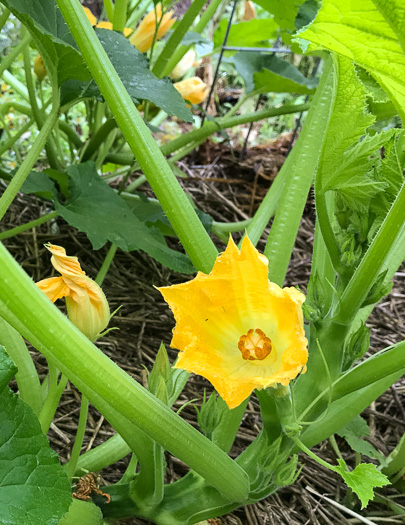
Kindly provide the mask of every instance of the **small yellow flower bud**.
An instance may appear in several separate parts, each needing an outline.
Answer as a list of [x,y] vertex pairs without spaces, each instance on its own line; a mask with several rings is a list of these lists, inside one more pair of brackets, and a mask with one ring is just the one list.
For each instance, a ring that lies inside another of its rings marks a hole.
[[193,104],[198,104],[204,101],[208,94],[208,87],[200,78],[196,77],[193,77],[174,83],[174,87],[178,90],[183,98]]
[[42,82],[47,73],[46,69],[44,65],[43,60],[40,54],[38,53],[34,61],[34,72],[36,75],[39,81]]
[[149,50],[152,46],[157,24],[158,26],[156,40],[160,39],[169,31],[177,18],[173,17],[174,11],[169,11],[162,16],[162,8],[160,3],[156,7],[156,14],[154,9],[149,12],[141,22],[129,40],[139,51],[143,53]]

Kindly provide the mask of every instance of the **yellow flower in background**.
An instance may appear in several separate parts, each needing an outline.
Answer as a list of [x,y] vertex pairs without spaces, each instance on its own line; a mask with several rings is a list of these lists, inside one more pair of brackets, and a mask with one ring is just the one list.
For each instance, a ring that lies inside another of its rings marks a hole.
[[89,8],[82,6],[83,9],[89,21],[92,26],[96,25],[97,21],[97,19],[93,14]]
[[171,79],[177,79],[183,77],[193,66],[195,62],[196,54],[193,49],[189,49],[175,67],[170,74]]
[[200,272],[189,282],[159,289],[172,311],[176,320],[171,346],[180,351],[175,367],[201,375],[209,380],[230,409],[235,408],[255,390],[278,385],[286,385],[301,372],[305,372],[308,355],[306,338],[304,333],[302,307],[305,296],[295,288],[281,288],[268,280],[268,259],[258,252],[249,239],[245,236],[240,252],[231,238],[225,251],[218,256],[212,270],[208,275]]
[[47,73],[43,60],[40,54],[38,52],[37,55],[34,61],[34,72],[36,75],[39,81],[42,82]]
[[81,267],[77,257],[67,256],[64,248],[56,245],[47,244],[46,247],[52,254],[51,262],[53,266],[61,275],[60,277],[54,277],[40,281],[36,284],[48,297],[53,302],[65,296],[70,321],[92,341],[96,340],[99,335],[108,325],[110,318],[109,306],[106,298],[100,286],[87,276]]
[[[103,21],[98,23],[97,23],[96,27],[98,28],[102,28],[110,30],[113,30],[113,25],[111,22]],[[128,37],[132,32],[133,31],[129,28],[124,28],[123,33],[125,37]]]
[[[110,30],[113,30],[113,24],[110,22],[106,21],[102,21],[97,23],[97,19],[92,13],[89,8],[85,7],[82,6],[85,13],[92,26],[96,26],[98,28],[102,28]],[[128,37],[132,32],[133,31],[129,28],[124,28],[123,33],[125,37]]]
[[174,11],[168,11],[162,16],[162,8],[160,3],[156,7],[156,14],[154,9],[148,13],[131,36],[130,41],[139,51],[143,53],[149,50],[152,45],[157,25],[159,24],[156,36],[156,40],[161,39],[169,31],[176,20],[176,17],[173,17]]
[[173,84],[175,88],[179,91],[182,97],[193,104],[198,104],[204,101],[208,94],[209,90],[207,85],[198,77],[192,77]]

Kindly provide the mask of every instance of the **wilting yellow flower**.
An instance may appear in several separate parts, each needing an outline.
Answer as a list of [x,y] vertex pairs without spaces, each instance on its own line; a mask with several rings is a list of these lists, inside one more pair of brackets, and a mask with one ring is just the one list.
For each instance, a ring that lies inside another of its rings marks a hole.
[[198,77],[192,77],[173,84],[175,88],[179,91],[182,97],[193,104],[198,104],[202,102],[206,99],[209,90],[207,85]]
[[195,51],[193,49],[189,49],[175,67],[170,74],[170,77],[173,79],[182,78],[193,66],[195,61],[196,55]]
[[40,54],[38,52],[37,55],[34,61],[34,72],[40,82],[43,80],[47,73],[43,60]]
[[256,18],[256,13],[255,8],[253,2],[249,0],[245,0],[244,7],[244,13],[243,20],[248,21]]
[[[96,26],[98,28],[102,28],[110,30],[113,30],[113,24],[110,22],[106,21],[102,21],[97,23],[97,19],[92,13],[89,8],[85,7],[82,6],[85,13],[92,26]],[[125,37],[128,37],[132,32],[133,31],[129,28],[124,28],[123,33]]]
[[177,323],[173,331],[172,346],[181,351],[175,366],[203,376],[209,380],[230,408],[236,407],[251,394],[254,389],[260,389],[279,384],[286,385],[300,372],[304,372],[308,356],[307,341],[304,334],[302,308],[305,296],[295,288],[281,288],[268,280],[268,259],[258,252],[249,239],[245,236],[240,252],[231,238],[224,253],[219,255],[211,272],[207,275],[200,272],[189,282],[159,289],[173,312]]
[[176,17],[173,17],[174,11],[168,11],[162,16],[162,8],[160,3],[156,7],[156,14],[154,9],[149,12],[141,22],[129,40],[139,51],[143,53],[149,50],[152,45],[157,25],[159,24],[156,35],[156,40],[161,39],[169,31],[176,20]]
[[60,298],[65,297],[69,318],[90,340],[94,341],[105,328],[108,324],[110,319],[110,313],[107,300],[100,286],[87,276],[81,267],[77,257],[67,256],[64,248],[56,245],[47,244],[46,247],[52,254],[51,262],[53,266],[61,275],[60,277],[54,277],[40,281],[36,284],[48,297],[53,302]]

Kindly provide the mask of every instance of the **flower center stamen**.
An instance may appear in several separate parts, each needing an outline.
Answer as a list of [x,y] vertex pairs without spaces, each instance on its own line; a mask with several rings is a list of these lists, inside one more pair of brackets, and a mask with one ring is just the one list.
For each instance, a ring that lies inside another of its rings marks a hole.
[[241,353],[244,360],[264,360],[270,353],[272,349],[272,344],[270,339],[266,335],[263,331],[257,328],[248,330],[247,334],[241,336],[238,343],[238,347]]

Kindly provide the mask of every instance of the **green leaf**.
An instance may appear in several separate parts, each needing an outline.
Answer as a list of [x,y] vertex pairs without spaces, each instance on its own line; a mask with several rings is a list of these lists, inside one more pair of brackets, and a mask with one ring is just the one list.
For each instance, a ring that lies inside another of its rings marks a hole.
[[14,376],[17,372],[17,369],[14,364],[12,360],[5,351],[4,347],[0,345],[0,392],[2,392],[9,382]]
[[294,24],[301,5],[306,1],[304,0],[283,0],[282,2],[279,0],[255,0],[256,3],[273,15],[276,22],[282,29],[287,29],[292,31],[296,28]]
[[57,191],[55,186],[53,182],[45,172],[39,172],[31,171],[22,186],[20,191],[26,194],[35,194],[47,199],[55,199],[57,195]]
[[[334,60],[336,82],[335,87],[334,103],[324,147],[320,161],[318,177],[321,185],[318,190],[330,189],[340,176],[345,177],[345,171],[341,171],[342,159],[346,150],[359,142],[365,131],[374,121],[374,117],[365,111],[366,105],[365,88],[358,78],[351,61],[337,55]],[[348,164],[352,161],[354,155],[349,155]],[[366,169],[361,172],[365,174]]]
[[126,252],[141,249],[169,268],[184,273],[191,273],[195,270],[188,257],[184,254],[171,249],[167,245],[162,234],[157,228],[149,227],[137,218],[123,199],[97,175],[94,162],[88,162],[83,164],[70,166],[67,170],[70,177],[70,199],[64,205],[56,201],[55,206],[56,210],[69,224],[86,233],[94,248],[99,250],[108,240]]
[[376,466],[373,464],[366,464],[364,463],[359,465],[351,472],[347,471],[345,462],[341,460],[338,460],[339,466],[334,469],[341,475],[348,487],[352,489],[358,496],[362,504],[362,508],[366,507],[369,501],[373,499],[374,495],[373,489],[376,487],[381,487],[389,484],[389,480],[385,475],[378,471]]
[[90,501],[84,501],[73,499],[72,503],[67,514],[61,520],[58,525],[103,525],[103,515],[101,509],[96,505]]
[[368,71],[387,92],[404,121],[405,114],[405,85],[403,81],[405,77],[404,31],[405,12],[402,0],[358,0],[354,2],[350,0],[324,0],[321,8],[314,22],[298,35],[310,43],[305,51],[314,51],[325,49],[336,52],[352,60]]
[[[272,19],[251,19],[253,20],[233,24],[228,35],[227,46],[260,47],[270,47],[270,43],[269,40],[274,39],[277,35],[277,24]],[[214,34],[214,48],[221,46],[224,40],[229,20],[223,19],[220,23]]]
[[297,31],[301,29],[313,21],[316,16],[319,6],[317,0],[306,0],[299,8],[298,13],[296,17],[294,22],[294,26]]
[[69,479],[60,464],[56,453],[51,450],[48,442],[41,430],[39,422],[31,408],[7,387],[4,387],[4,379],[15,373],[15,369],[10,359],[6,357],[4,349],[0,348],[0,383],[3,387],[0,397],[0,521],[1,525],[14,525],[18,524],[31,525],[56,525],[68,509],[72,501]]
[[[158,79],[150,70],[147,58],[135,48],[123,34],[106,29],[96,29],[96,33],[107,54],[129,94],[137,105],[142,100],[148,100],[165,111],[169,115],[174,115],[188,122],[193,122],[193,116],[180,94],[173,86],[169,78]],[[94,80],[86,84],[79,82],[69,82],[66,88],[62,89],[62,104],[66,104],[73,98],[88,96],[100,97],[99,92]]]
[[3,4],[28,28],[34,39],[49,74],[57,79],[59,85],[71,78],[79,79],[85,81],[91,78],[90,73],[85,65],[72,36],[57,5],[54,0],[2,0]]
[[188,31],[183,38],[180,45],[184,45],[189,46],[193,44],[209,44],[212,42],[198,33],[193,31]]
[[345,439],[353,451],[357,452],[370,458],[377,458],[383,466],[387,463],[383,455],[375,449],[373,445],[367,441],[361,438],[361,436],[367,436],[370,434],[370,430],[365,420],[359,415],[357,416],[336,433]]
[[309,80],[293,65],[273,55],[268,55],[260,53],[246,52],[239,52],[228,60],[234,63],[236,69],[246,82],[246,91],[249,92],[258,89],[262,92],[290,92],[304,94],[308,94],[314,92],[317,82],[316,80]]

